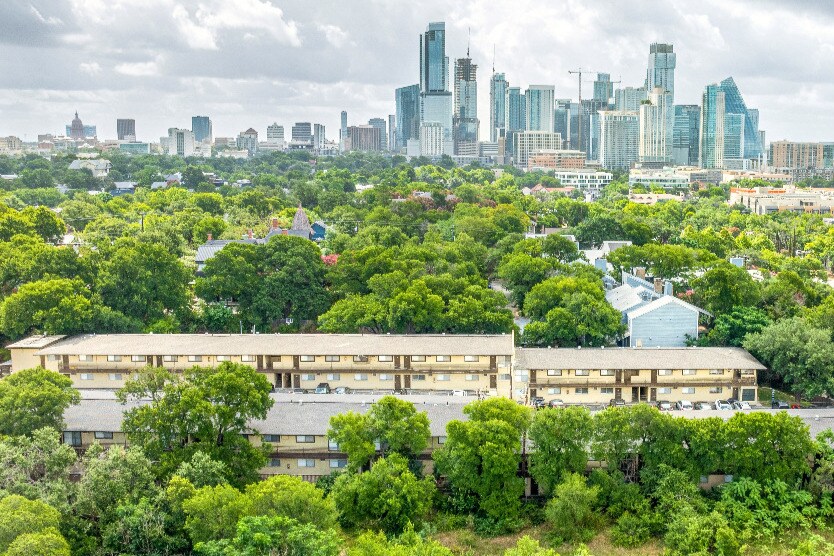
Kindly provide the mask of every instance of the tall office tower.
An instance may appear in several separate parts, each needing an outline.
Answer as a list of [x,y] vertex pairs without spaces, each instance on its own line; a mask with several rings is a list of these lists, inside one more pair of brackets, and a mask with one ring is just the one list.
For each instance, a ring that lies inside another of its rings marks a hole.
[[417,84],[399,88],[395,90],[396,112],[396,135],[395,150],[400,151],[406,148],[408,140],[419,139],[420,129],[420,88]]
[[597,101],[607,108],[614,97],[614,85],[610,78],[610,74],[606,73],[598,73],[596,81],[593,84],[593,99]]
[[702,96],[699,156],[699,165],[706,169],[723,169],[725,117],[725,93],[718,84],[707,85]]
[[525,95],[526,109],[526,118],[525,129],[528,131],[545,131],[552,132],[554,125],[553,119],[554,113],[555,87],[551,85],[530,85],[526,91]]
[[615,102],[614,106],[616,111],[638,111],[639,109],[640,103],[647,99],[647,91],[645,87],[627,87],[623,88],[615,89]]
[[213,138],[212,122],[208,116],[192,116],[192,129],[196,142],[206,142],[211,143]]
[[700,105],[675,105],[675,117],[673,126],[672,155],[673,161],[676,165],[689,166],[698,166],[700,122]]
[[448,86],[448,58],[445,53],[445,22],[433,22],[428,25],[426,32],[420,36],[420,122],[435,122],[441,124],[443,131],[444,153],[453,155],[453,103],[452,94]]
[[737,86],[732,77],[724,79],[720,84],[720,89],[724,92],[725,114],[737,114],[741,115],[744,121],[743,130],[744,141],[742,158],[749,160],[759,159],[762,155],[764,150],[759,134],[758,125],[758,112],[756,109],[752,115],[751,110],[747,108],[742,96]]
[[193,156],[195,153],[195,135],[191,130],[175,128],[168,128],[167,151],[165,154],[171,155],[175,155],[183,157]]
[[674,103],[674,73],[676,65],[676,55],[673,51],[673,44],[653,43],[650,47],[646,82],[645,87],[648,92],[657,87],[661,87],[670,93],[672,101]]
[[268,126],[267,125],[266,142],[271,145],[283,145],[284,141],[284,127],[275,123]]
[[490,141],[495,143],[502,134],[501,130],[507,129],[507,90],[509,86],[504,73],[493,73],[490,84]]
[[671,95],[667,90],[656,86],[651,92],[647,101],[641,104],[639,112],[640,123],[639,160],[644,163],[670,163],[672,159],[672,142],[674,118],[674,108],[671,102]]
[[135,121],[134,119],[117,119],[117,140],[126,140],[129,136],[135,141],[136,138]]
[[297,122],[291,129],[291,140],[295,142],[305,142],[311,144],[312,142],[312,124],[309,122]]
[[477,82],[476,78],[477,66],[466,53],[468,57],[457,59],[455,63],[454,86],[454,115],[453,119],[454,137],[454,154],[464,156],[478,156],[479,120],[477,116]]
[[742,114],[730,113],[726,112],[726,103],[725,105],[724,128],[724,144],[723,167],[729,169],[744,169],[745,165],[744,161],[745,147],[745,116]]
[[312,139],[313,143],[313,148],[317,150],[321,150],[325,148],[326,141],[325,132],[325,126],[322,124],[314,124],[313,129]]
[[571,135],[576,133],[571,124],[571,116],[572,104],[571,99],[555,99],[554,122],[554,132],[560,133],[564,143],[563,148],[568,148],[571,144]]
[[628,170],[632,164],[638,159],[639,149],[639,116],[637,111],[599,111],[600,123],[599,154],[600,165],[607,170]]
[[382,151],[386,149],[387,143],[386,123],[385,119],[381,118],[372,118],[368,121],[368,125],[372,126],[379,129],[378,140],[379,144],[375,150]]
[[339,140],[340,138],[340,151],[344,152],[346,149],[345,141],[347,137],[347,127],[348,129],[347,120],[347,111],[344,110],[341,112]]
[[396,152],[396,116],[392,114],[389,114],[388,119],[388,135],[387,150],[391,152]]
[[508,87],[507,92],[506,108],[507,112],[507,123],[506,127],[507,131],[521,131],[525,129],[526,123],[526,112],[525,95],[521,93],[520,87]]
[[237,149],[248,151],[250,157],[257,154],[258,150],[258,132],[252,128],[250,128],[245,131],[239,133],[236,142]]
[[353,151],[374,152],[379,152],[381,149],[381,138],[382,130],[375,125],[369,124],[370,125],[349,126],[347,131],[345,144],[347,150]]

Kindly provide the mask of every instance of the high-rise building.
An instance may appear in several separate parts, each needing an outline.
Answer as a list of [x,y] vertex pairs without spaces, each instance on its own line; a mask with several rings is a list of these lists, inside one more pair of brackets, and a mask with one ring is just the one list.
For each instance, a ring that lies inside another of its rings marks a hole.
[[525,129],[528,131],[544,131],[551,132],[554,128],[554,111],[555,87],[551,85],[530,85],[526,91],[525,95],[526,107],[526,122]]
[[429,122],[435,122],[441,124],[443,130],[444,152],[448,154],[453,154],[453,103],[452,94],[448,86],[448,58],[445,53],[445,22],[433,22],[428,25],[426,32],[420,35],[420,123]]
[[650,93],[647,101],[641,104],[639,112],[640,126],[639,153],[639,160],[643,163],[670,163],[672,159],[672,141],[674,118],[674,108],[671,102],[671,92],[661,87],[655,87]]
[[378,126],[370,125],[349,126],[347,130],[345,145],[345,149],[351,151],[376,152],[381,151],[381,135],[382,131]]
[[476,77],[477,65],[473,63],[467,52],[467,58],[456,59],[455,66],[454,95],[454,115],[453,119],[454,137],[454,154],[462,156],[478,156],[479,124],[477,113],[477,82]]
[[639,111],[640,104],[647,99],[647,91],[645,87],[626,87],[622,88],[616,89],[614,94],[615,102],[614,107],[616,111]]
[[727,169],[745,169],[744,157],[745,151],[745,115],[726,112],[726,103],[725,105],[724,128],[724,144],[723,167]]
[[526,110],[525,95],[521,93],[520,87],[507,87],[507,94],[506,106],[507,114],[507,120],[506,131],[524,131],[526,124]]
[[568,146],[576,144],[576,131],[572,125],[572,112],[576,105],[569,99],[555,99],[554,122],[554,131],[560,134],[564,143]]
[[599,111],[600,123],[599,154],[600,165],[607,170],[627,170],[638,159],[639,151],[639,116],[637,111]]
[[122,140],[126,140],[131,137],[135,140],[136,138],[135,119],[117,119],[116,128],[117,126],[117,139],[121,141]]
[[769,165],[780,170],[803,169],[821,169],[834,167],[834,161],[830,157],[831,143],[794,142],[785,140],[770,143]]
[[313,135],[312,133],[313,148],[316,150],[321,150],[325,148],[326,141],[325,130],[325,126],[322,124],[317,124],[317,123],[313,125]]
[[672,155],[673,161],[676,165],[689,166],[698,166],[699,158],[700,106],[696,105],[675,105],[675,117],[673,126]]
[[258,134],[256,130],[252,128],[250,128],[245,131],[239,133],[236,141],[236,145],[239,150],[244,150],[248,151],[250,157],[257,154],[258,150]]
[[725,93],[718,84],[707,85],[702,96],[699,156],[699,165],[706,169],[723,169],[725,117]]
[[400,151],[406,147],[408,140],[419,139],[420,129],[420,89],[418,84],[407,86],[396,89],[395,93],[396,109],[396,133],[395,150]]
[[610,74],[606,73],[598,73],[596,79],[593,84],[593,99],[597,101],[607,108],[614,96],[614,92],[613,83],[610,78]]
[[421,122],[419,139],[420,149],[420,156],[435,157],[446,154],[445,149],[444,131],[443,127],[439,122]]
[[387,150],[393,153],[396,149],[396,116],[392,114],[389,114],[388,119],[388,135]]
[[515,136],[514,149],[514,164],[520,168],[527,168],[530,156],[536,152],[557,150],[561,149],[562,139],[560,134],[550,131],[524,131],[518,132]]
[[340,117],[340,131],[339,135],[340,141],[340,151],[344,152],[346,149],[345,141],[347,137],[347,130],[348,126],[347,121],[347,111],[343,110]]
[[275,123],[268,126],[267,125],[266,142],[271,145],[283,145],[285,139],[284,136],[284,127]]
[[498,138],[504,134],[501,132],[507,128],[507,90],[509,86],[504,73],[493,73],[490,84],[490,141],[497,142]]
[[674,102],[674,73],[676,65],[676,55],[673,50],[673,44],[653,43],[650,47],[646,82],[645,87],[648,92],[657,87],[664,89],[671,95],[672,102]]
[[208,116],[192,116],[192,129],[196,142],[206,142],[211,143],[213,139],[213,135],[212,122]]
[[372,118],[368,121],[368,125],[372,126],[379,129],[378,140],[378,147],[373,150],[381,151],[385,150],[387,145],[386,121],[382,118]]
[[291,140],[294,142],[312,144],[313,136],[312,138],[313,133],[312,124],[309,122],[297,122],[291,129]]
[[194,156],[195,152],[195,138],[194,134],[191,130],[176,128],[169,128],[166,143],[167,148],[165,154],[185,157]]
[[738,88],[732,77],[728,77],[720,83],[720,89],[724,92],[725,114],[738,114],[742,116],[743,122],[743,143],[742,158],[749,160],[755,160],[760,158],[764,152],[764,147],[759,136],[758,121],[758,111],[754,109],[753,113],[748,109]]

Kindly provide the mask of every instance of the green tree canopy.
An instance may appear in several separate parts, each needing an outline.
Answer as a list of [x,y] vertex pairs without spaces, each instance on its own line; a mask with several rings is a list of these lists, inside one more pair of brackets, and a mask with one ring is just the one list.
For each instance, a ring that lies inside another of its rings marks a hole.
[[72,386],[72,380],[58,373],[38,367],[19,371],[0,381],[0,434],[11,435],[31,435],[35,430],[47,427],[62,431],[64,424],[63,417],[64,411],[71,405],[79,403],[81,395]]

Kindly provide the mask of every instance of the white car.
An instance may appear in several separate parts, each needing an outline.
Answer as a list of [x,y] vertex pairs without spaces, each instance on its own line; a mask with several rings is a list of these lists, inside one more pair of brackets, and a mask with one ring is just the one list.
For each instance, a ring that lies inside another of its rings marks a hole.
[[466,391],[462,390],[455,390],[452,392],[452,396],[454,396],[463,397],[467,395]]
[[693,405],[691,401],[685,400],[681,400],[676,403],[676,409],[681,410],[693,410]]
[[733,409],[740,410],[748,411],[752,409],[749,403],[745,401],[738,401],[740,402],[735,402],[733,405]]
[[717,400],[714,404],[715,409],[718,410],[732,410],[732,407],[728,402],[720,400]]

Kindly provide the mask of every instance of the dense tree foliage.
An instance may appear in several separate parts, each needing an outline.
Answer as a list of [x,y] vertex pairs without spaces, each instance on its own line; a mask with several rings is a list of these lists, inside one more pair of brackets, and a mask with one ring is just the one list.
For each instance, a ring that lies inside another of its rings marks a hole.
[[31,435],[35,430],[47,427],[59,430],[63,428],[63,414],[67,407],[80,401],[80,395],[72,386],[72,380],[64,375],[38,367],[19,371],[0,381],[0,434],[14,436]]

